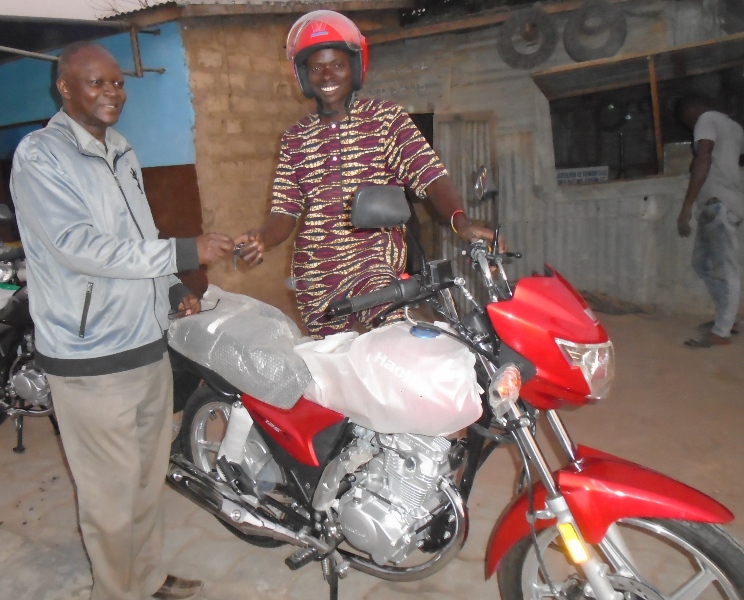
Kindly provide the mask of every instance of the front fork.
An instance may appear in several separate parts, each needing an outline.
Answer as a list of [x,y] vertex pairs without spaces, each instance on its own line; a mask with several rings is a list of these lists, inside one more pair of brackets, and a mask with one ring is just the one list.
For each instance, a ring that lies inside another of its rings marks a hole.
[[[535,471],[547,492],[545,509],[536,511],[530,518],[541,519],[556,519],[558,528],[567,546],[578,544],[586,554],[577,559],[575,553],[571,553],[578,566],[582,569],[591,589],[591,595],[600,600],[622,600],[623,594],[615,591],[607,577],[610,568],[584,540],[565,499],[558,487],[556,481],[532,432],[533,419],[514,402],[510,402],[505,414],[509,423],[514,423],[513,433],[526,458]],[[547,420],[559,445],[571,462],[576,461],[576,447],[555,410],[546,411]],[[608,544],[614,550],[619,562],[624,553],[624,545],[612,527],[604,544]],[[632,569],[625,562],[625,570]],[[608,552],[609,557],[614,553]]]

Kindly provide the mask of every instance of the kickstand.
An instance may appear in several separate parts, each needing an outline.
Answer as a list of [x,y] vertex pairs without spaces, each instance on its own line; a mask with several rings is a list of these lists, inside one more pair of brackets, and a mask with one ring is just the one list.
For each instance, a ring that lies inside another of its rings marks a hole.
[[23,415],[17,414],[14,417],[14,423],[16,431],[17,437],[17,446],[13,448],[13,452],[17,454],[21,454],[25,452],[25,448],[23,445]]
[[49,418],[54,430],[55,434],[55,435],[59,436],[60,434],[59,425],[58,427],[58,422],[55,415],[54,414],[50,414],[48,418]]
[[324,577],[329,586],[330,600],[338,600],[338,594],[339,574],[336,569],[336,565],[334,560],[327,558],[323,560],[323,569]]

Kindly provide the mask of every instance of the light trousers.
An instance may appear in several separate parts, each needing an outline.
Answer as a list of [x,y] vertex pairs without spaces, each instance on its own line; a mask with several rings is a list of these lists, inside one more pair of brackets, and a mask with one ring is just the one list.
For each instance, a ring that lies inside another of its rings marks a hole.
[[711,332],[722,337],[730,337],[732,328],[736,320],[739,306],[741,287],[739,256],[738,233],[737,228],[742,221],[720,201],[714,198],[708,201],[699,215],[692,257],[692,265],[695,272],[704,282],[715,305],[715,320]]
[[171,441],[173,382],[168,353],[156,364],[109,375],[82,377],[48,377],[65,454],[76,486],[80,528],[93,573],[92,600],[142,600],[158,590],[167,575],[161,566],[164,531],[162,502]]

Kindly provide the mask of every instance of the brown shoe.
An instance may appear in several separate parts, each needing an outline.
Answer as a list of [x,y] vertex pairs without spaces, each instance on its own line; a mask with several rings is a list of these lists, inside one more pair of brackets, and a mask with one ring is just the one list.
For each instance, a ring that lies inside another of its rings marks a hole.
[[731,345],[731,339],[727,337],[722,337],[712,333],[713,332],[708,332],[697,338],[692,338],[685,341],[684,344],[689,347],[700,348],[708,348],[714,346]]
[[203,586],[203,581],[186,579],[167,574],[166,580],[157,591],[153,594],[153,598],[160,600],[186,600],[196,598]]

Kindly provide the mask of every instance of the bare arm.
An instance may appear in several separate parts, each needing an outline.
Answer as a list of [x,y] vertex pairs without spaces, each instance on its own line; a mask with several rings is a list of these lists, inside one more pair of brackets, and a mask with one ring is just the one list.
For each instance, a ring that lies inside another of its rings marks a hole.
[[450,221],[452,215],[457,212],[452,222],[453,227],[458,236],[465,242],[469,242],[475,239],[493,240],[493,233],[489,228],[471,224],[464,210],[460,196],[449,176],[444,176],[437,179],[427,186],[426,191],[427,196],[431,199],[432,203],[442,218]]
[[235,245],[244,244],[240,251],[240,256],[250,268],[261,263],[265,252],[288,239],[295,227],[297,219],[284,213],[270,213],[262,225],[257,229],[248,230],[234,241]]
[[687,190],[683,204],[677,220],[677,226],[679,234],[685,238],[691,234],[690,221],[692,213],[692,207],[702,187],[706,180],[710,170],[712,155],[712,151],[714,144],[713,140],[702,139],[697,142],[697,149],[690,168],[690,178]]

